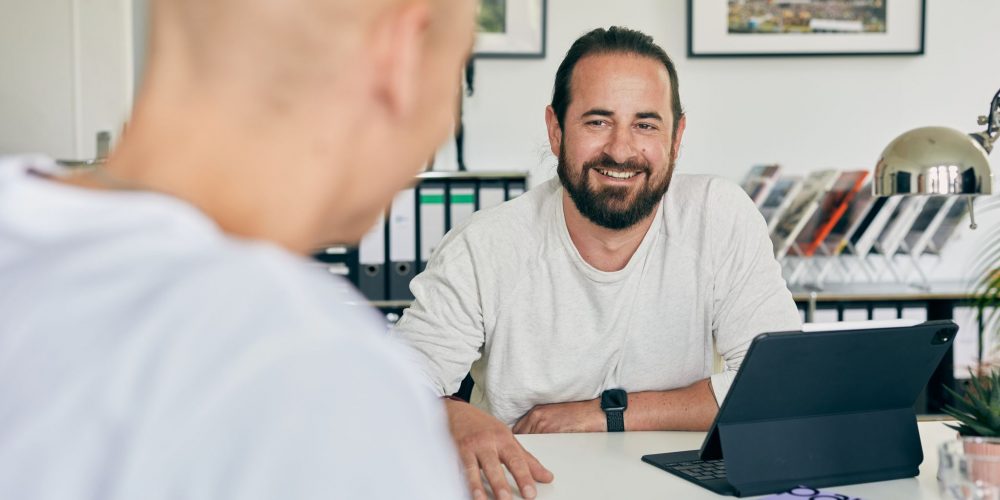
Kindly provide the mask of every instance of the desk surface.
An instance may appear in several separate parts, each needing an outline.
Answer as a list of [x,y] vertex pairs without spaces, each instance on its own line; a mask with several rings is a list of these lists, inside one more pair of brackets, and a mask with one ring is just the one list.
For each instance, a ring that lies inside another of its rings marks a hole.
[[[696,432],[631,432],[621,433],[523,435],[517,436],[521,443],[555,474],[555,482],[539,486],[538,500],[569,499],[579,500],[594,499],[692,499],[734,498],[720,496],[640,461],[640,457],[647,454],[698,449],[705,434]],[[826,490],[869,500],[897,499],[916,500],[940,498],[936,477],[938,464],[937,447],[957,434],[940,422],[920,422],[919,427],[924,453],[924,461],[916,478],[828,488]]]

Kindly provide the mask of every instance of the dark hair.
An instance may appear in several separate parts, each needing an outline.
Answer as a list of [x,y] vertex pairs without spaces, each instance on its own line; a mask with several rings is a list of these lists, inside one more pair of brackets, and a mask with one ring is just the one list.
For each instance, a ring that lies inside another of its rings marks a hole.
[[660,62],[666,67],[670,81],[674,131],[683,113],[679,94],[677,73],[673,62],[662,48],[655,44],[652,37],[639,31],[616,26],[607,29],[601,28],[592,30],[575,41],[558,68],[556,75],[551,105],[554,110],[561,128],[563,128],[565,115],[571,99],[570,90],[573,71],[579,60],[587,56],[613,53],[630,54],[650,58]]

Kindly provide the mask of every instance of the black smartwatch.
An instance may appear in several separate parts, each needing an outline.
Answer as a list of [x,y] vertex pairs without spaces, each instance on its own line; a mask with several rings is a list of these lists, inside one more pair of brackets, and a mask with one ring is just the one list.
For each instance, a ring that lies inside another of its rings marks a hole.
[[628,405],[627,399],[627,392],[621,389],[610,389],[603,392],[601,398],[601,409],[605,412],[607,421],[607,432],[624,432],[624,421],[623,414]]

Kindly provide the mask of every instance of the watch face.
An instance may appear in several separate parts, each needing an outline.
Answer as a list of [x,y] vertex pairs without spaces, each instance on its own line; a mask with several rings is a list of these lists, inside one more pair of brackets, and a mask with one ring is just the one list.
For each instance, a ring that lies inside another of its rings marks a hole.
[[627,408],[627,392],[621,389],[612,389],[603,392],[601,399],[601,408],[605,410],[612,409],[623,409]]

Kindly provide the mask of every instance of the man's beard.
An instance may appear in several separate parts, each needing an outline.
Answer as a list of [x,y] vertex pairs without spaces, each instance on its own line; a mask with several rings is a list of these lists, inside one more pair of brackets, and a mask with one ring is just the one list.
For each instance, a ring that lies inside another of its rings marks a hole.
[[[584,163],[578,174],[574,179],[567,161],[564,148],[561,148],[557,172],[562,185],[569,194],[579,212],[592,222],[607,229],[620,230],[630,228],[651,214],[667,191],[672,177],[675,160],[671,154],[666,174],[658,184],[652,184],[652,173],[648,162],[629,161],[624,163],[618,163],[606,154]],[[644,174],[645,179],[633,201],[629,202],[631,187],[607,186],[595,188],[590,181],[589,171],[598,168],[603,170],[622,171],[634,171]]]

